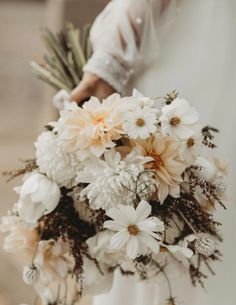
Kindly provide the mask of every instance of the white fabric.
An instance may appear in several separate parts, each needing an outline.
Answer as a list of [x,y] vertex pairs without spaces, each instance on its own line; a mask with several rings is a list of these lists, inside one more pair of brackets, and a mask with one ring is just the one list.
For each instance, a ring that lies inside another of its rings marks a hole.
[[[210,278],[206,286],[208,294],[201,290],[192,288],[184,277],[174,284],[175,291],[181,304],[202,305],[236,305],[235,279],[236,269],[236,251],[235,224],[236,210],[235,206],[236,192],[235,182],[236,178],[236,139],[235,135],[236,127],[236,92],[235,88],[236,82],[236,0],[231,0],[116,0],[111,2],[97,19],[92,29],[91,37],[94,49],[94,53],[84,70],[95,73],[112,85],[115,89],[124,94],[130,93],[134,87],[149,96],[159,96],[176,89],[189,100],[195,104],[201,115],[203,122],[217,127],[222,131],[217,138],[220,153],[229,161],[229,202],[228,213],[220,210],[218,214],[218,219],[224,222],[223,231],[225,240],[221,248],[224,255],[224,261],[215,265],[216,277]],[[94,297],[94,305],[154,305],[165,304],[162,298],[165,285],[157,286],[141,284],[135,284],[117,274],[114,287],[110,294]]]

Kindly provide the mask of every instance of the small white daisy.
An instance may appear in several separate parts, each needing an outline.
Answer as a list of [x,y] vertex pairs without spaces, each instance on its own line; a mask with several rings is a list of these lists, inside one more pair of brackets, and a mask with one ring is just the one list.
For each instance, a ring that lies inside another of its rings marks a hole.
[[149,203],[143,200],[139,204],[136,209],[131,206],[120,206],[117,208],[113,208],[108,211],[107,215],[114,220],[109,220],[104,223],[104,227],[108,229],[116,232],[111,239],[111,247],[115,249],[119,249],[126,250],[127,255],[130,259],[134,259],[140,255],[144,255],[149,252],[158,253],[160,248],[161,235],[157,233],[164,231],[164,223],[156,217],[148,217],[151,213],[151,207]]
[[154,109],[150,107],[146,107],[142,108],[138,106],[132,112],[128,112],[124,115],[124,119],[123,128],[130,138],[135,139],[147,139],[150,135],[156,131],[157,127],[156,125],[157,121],[157,113]]
[[193,164],[200,152],[200,150],[202,147],[202,136],[200,130],[198,130],[195,134],[188,138],[182,141],[181,145],[180,146],[180,154],[182,160],[183,158],[183,161],[190,165]]
[[190,107],[189,102],[183,99],[176,98],[170,105],[163,106],[162,110],[162,114],[160,118],[162,132],[164,136],[169,135],[176,137],[176,138],[185,139],[189,138],[193,136],[195,132],[196,124],[199,119],[199,115],[193,107]]

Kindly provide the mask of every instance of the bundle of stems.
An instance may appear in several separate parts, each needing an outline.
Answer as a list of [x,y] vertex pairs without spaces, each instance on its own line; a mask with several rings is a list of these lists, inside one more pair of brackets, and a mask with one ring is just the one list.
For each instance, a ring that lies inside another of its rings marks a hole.
[[58,90],[64,89],[69,93],[78,85],[82,78],[83,72],[82,70],[91,54],[91,50],[88,37],[89,37],[89,26],[85,26],[81,31],[70,23],[66,23],[64,28],[59,34],[55,34],[48,28],[43,29],[42,36],[43,41],[46,47],[47,53],[43,56],[43,60],[39,61],[31,61],[30,65],[33,73],[40,79]]

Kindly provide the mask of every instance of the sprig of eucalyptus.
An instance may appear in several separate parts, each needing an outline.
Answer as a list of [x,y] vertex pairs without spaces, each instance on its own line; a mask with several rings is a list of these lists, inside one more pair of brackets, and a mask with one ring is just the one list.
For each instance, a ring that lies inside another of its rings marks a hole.
[[55,34],[48,28],[43,29],[42,34],[42,39],[46,47],[47,52],[43,57],[43,61],[31,61],[30,65],[32,71],[38,78],[47,83],[57,90],[65,89],[69,93],[78,85],[82,78],[83,72],[82,70],[91,54],[91,49],[89,41],[89,26],[85,26],[82,30],[80,30],[70,23],[66,23],[64,28],[59,34]]

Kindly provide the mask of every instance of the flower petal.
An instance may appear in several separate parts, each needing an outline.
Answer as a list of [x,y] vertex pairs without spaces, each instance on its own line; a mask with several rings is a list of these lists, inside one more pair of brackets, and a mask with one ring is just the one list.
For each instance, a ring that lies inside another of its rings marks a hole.
[[122,249],[128,241],[130,237],[130,234],[126,231],[128,230],[124,230],[122,231],[121,231],[117,233],[112,237],[111,242],[111,247],[115,249]]
[[128,242],[127,245],[127,255],[130,259],[134,259],[138,256],[139,252],[139,246],[138,237],[136,236],[131,236],[131,237]]
[[151,205],[147,202],[145,200],[141,200],[137,208],[136,209],[136,217],[135,222],[137,223],[142,221],[146,219],[151,213]]

